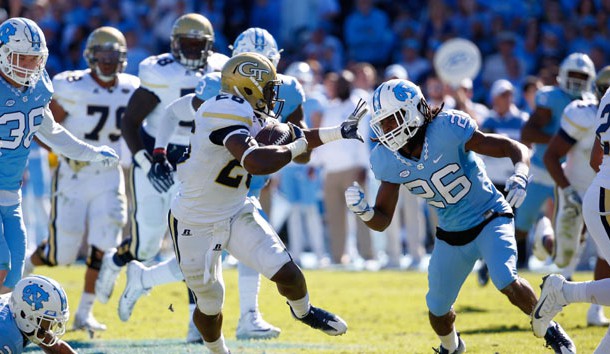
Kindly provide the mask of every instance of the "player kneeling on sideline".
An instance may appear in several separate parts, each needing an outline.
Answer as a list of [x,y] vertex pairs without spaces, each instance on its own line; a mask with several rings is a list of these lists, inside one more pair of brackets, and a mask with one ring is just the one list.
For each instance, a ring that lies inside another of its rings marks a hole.
[[[372,229],[382,232],[390,224],[395,210],[401,185],[405,185],[409,191],[423,198],[437,210],[439,226],[436,233],[437,238],[430,262],[428,276],[429,289],[426,298],[431,326],[442,341],[438,353],[462,353],[466,351],[465,343],[458,334],[454,325],[456,314],[453,305],[464,282],[478,258],[482,258],[488,266],[491,279],[497,288],[508,297],[511,302],[527,315],[531,314],[536,303],[536,295],[527,281],[518,276],[516,268],[517,251],[515,242],[512,207],[518,208],[525,197],[529,171],[529,152],[526,146],[504,136],[479,132],[475,121],[464,112],[455,110],[442,111],[442,107],[430,107],[418,86],[409,81],[396,79],[382,83],[373,94],[373,112],[370,125],[380,143],[371,152],[371,167],[380,184],[374,207],[370,207],[362,189],[357,183],[345,191],[346,205]],[[477,154],[499,157],[509,157],[515,166],[514,174],[506,181],[507,199],[495,187],[482,168],[483,164]],[[575,353],[576,349],[571,340],[557,323],[551,322],[539,336],[543,336],[556,353]]]
[[0,347],[3,352],[15,354],[21,353],[29,343],[37,344],[44,352],[53,354],[76,353],[67,343],[60,339],[65,332],[67,322],[69,318],[69,309],[66,294],[62,287],[54,280],[44,276],[34,275],[23,278],[19,281],[12,292],[0,296]]

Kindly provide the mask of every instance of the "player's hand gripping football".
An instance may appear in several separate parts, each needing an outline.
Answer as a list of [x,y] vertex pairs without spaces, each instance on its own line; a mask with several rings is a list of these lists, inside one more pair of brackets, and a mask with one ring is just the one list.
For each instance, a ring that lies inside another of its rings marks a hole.
[[171,187],[174,183],[173,174],[174,169],[167,159],[166,153],[165,149],[155,149],[153,152],[151,169],[148,172],[147,176],[149,180],[157,192],[162,193],[167,192]]
[[358,125],[363,116],[368,112],[367,103],[362,99],[360,99],[355,109],[346,120],[342,122],[341,127],[341,134],[344,139],[357,139],[364,143],[363,137],[358,133]]

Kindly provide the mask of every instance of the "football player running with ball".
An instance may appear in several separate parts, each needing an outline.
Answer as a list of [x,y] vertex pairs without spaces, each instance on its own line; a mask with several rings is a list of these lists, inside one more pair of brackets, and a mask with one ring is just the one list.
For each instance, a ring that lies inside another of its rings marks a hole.
[[[418,86],[409,81],[396,79],[382,83],[373,94],[373,112],[370,124],[379,142],[371,154],[371,166],[376,178],[381,181],[374,206],[369,206],[362,188],[356,184],[345,191],[346,205],[372,229],[382,232],[391,222],[402,184],[411,192],[425,199],[438,213],[437,239],[430,261],[428,273],[429,288],[426,298],[431,326],[441,340],[439,353],[463,353],[466,349],[465,343],[458,334],[454,325],[456,314],[453,306],[460,289],[477,259],[481,258],[487,263],[492,282],[511,302],[527,315],[531,315],[537,300],[534,292],[527,281],[518,276],[516,268],[516,251],[512,207],[519,207],[525,197],[529,171],[529,152],[527,146],[500,135],[483,133],[477,129],[476,122],[464,112],[455,110],[442,111],[442,107],[430,107]],[[510,158],[515,166],[514,174],[506,181],[507,199],[498,191],[488,177],[477,154]],[[535,335],[545,337],[547,343],[558,353],[576,352],[573,343],[557,323],[551,322],[544,332]]]
[[367,109],[356,111],[339,126],[317,130],[307,131],[290,124],[294,140],[286,145],[259,146],[254,137],[265,123],[265,117],[274,115],[273,111],[277,98],[276,87],[280,84],[274,66],[267,58],[256,53],[244,53],[232,57],[222,69],[220,93],[202,104],[195,116],[195,132],[191,139],[191,148],[184,162],[178,166],[179,191],[172,204],[168,222],[175,247],[176,257],[189,288],[194,294],[198,304],[193,319],[203,338],[206,346],[214,353],[229,353],[221,331],[225,285],[222,279],[221,252],[225,249],[237,259],[276,283],[279,293],[287,298],[291,313],[298,320],[329,335],[340,335],[346,332],[347,324],[338,316],[311,305],[304,275],[292,259],[277,234],[261,214],[248,194],[251,174],[265,175],[275,172],[303,153],[321,144],[341,139],[362,139],[357,133],[357,124]]

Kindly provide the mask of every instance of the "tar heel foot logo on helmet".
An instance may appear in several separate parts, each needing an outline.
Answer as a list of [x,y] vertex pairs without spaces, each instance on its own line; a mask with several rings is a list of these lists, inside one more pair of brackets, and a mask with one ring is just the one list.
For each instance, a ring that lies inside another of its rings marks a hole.
[[425,118],[418,108],[424,98],[418,86],[407,80],[394,79],[383,83],[376,89],[373,95],[373,112],[370,125],[378,140],[391,151],[396,151],[406,144],[408,140],[414,136],[418,130],[425,122]]
[[0,25],[0,70],[4,75],[17,84],[23,86],[34,86],[41,76],[45,66],[48,54],[45,37],[42,31],[34,21],[25,18],[18,17],[7,20]]

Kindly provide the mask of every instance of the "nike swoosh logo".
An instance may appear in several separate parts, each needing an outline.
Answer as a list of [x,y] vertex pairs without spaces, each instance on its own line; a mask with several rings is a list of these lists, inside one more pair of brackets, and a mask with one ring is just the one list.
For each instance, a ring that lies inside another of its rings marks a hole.
[[443,154],[439,155],[436,159],[433,159],[433,163],[435,163],[435,164],[442,158]]
[[541,309],[542,308],[545,301],[546,301],[547,297],[545,297],[540,304],[534,314],[534,318],[537,319],[541,319],[542,317],[539,313]]

